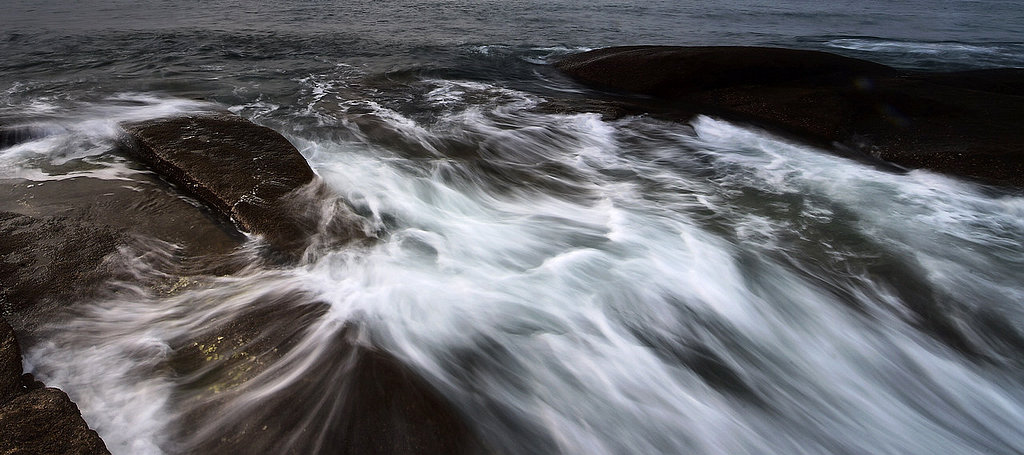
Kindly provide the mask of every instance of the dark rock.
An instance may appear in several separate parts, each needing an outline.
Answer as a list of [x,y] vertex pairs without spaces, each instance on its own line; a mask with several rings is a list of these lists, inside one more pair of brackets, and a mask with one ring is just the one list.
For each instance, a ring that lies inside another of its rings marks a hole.
[[1018,120],[1024,117],[1024,69],[1007,69],[944,73],[911,73],[866,61],[815,51],[746,47],[671,47],[647,46],[602,49],[567,57],[556,66],[575,79],[594,87],[647,96],[628,100],[638,112],[647,112],[674,120],[686,120],[699,113],[719,116],[799,137],[812,144],[844,152],[854,150],[867,162],[873,157],[908,168],[924,168],[996,183],[1024,186],[1024,130]]
[[570,56],[557,63],[558,68],[584,83],[606,88],[661,97],[677,97],[686,94],[740,86],[759,86],[779,84],[847,84],[859,77],[868,78],[895,75],[896,71],[890,67],[862,60],[844,57],[823,52],[774,48],[744,47],[689,47],[636,46],[606,48]]
[[[264,453],[397,454],[467,454],[490,453],[480,439],[466,423],[465,418],[428,383],[393,356],[359,341],[356,326],[350,325],[314,348],[316,352],[304,352],[294,358],[281,352],[267,353],[273,356],[283,356],[266,372],[248,381],[237,396],[232,390],[218,396],[206,408],[187,415],[186,452],[231,454]],[[325,309],[312,305],[307,308],[311,315],[322,313]],[[280,381],[297,371],[309,372],[284,382]],[[251,400],[253,394],[260,396],[260,400]]]
[[0,316],[0,406],[22,390],[21,380],[22,372],[22,361],[20,352],[20,348],[15,337],[13,330],[4,319]]
[[390,355],[382,351],[364,348],[356,352],[349,386],[346,412],[341,416],[337,442],[343,453],[358,454],[454,454],[483,453],[485,448],[465,423],[465,418],[457,413],[432,387]]
[[116,250],[117,245],[123,242],[123,232],[103,226],[77,222],[68,217],[50,217],[38,218],[10,212],[0,212],[0,236],[4,241],[0,246],[0,283],[2,287],[0,294],[5,314],[20,312],[45,300],[59,300],[85,296],[101,281],[108,276],[110,271],[104,267],[104,258]]
[[223,113],[159,119],[123,125],[129,136],[129,150],[162,176],[230,218],[244,231],[262,235],[275,250],[287,252],[303,249],[317,227],[318,221],[308,219],[309,212],[316,212],[315,203],[291,196],[299,189],[313,184],[315,175],[300,153],[282,136],[270,128],[259,126],[232,114]]
[[230,222],[194,201],[183,198],[179,192],[153,174],[143,173],[129,175],[116,180],[82,177],[46,182],[23,180],[0,181],[0,211],[8,211],[37,218],[62,217],[84,225],[99,226],[123,232],[126,236],[154,238],[177,245],[181,248],[180,254],[185,257],[193,257],[228,254],[241,245],[245,239]]
[[0,407],[0,454],[110,454],[95,431],[91,430],[83,419],[78,408],[63,391],[52,388],[45,388],[28,391],[15,397]]
[[37,380],[33,374],[29,373],[24,373],[21,377],[21,383],[23,387],[27,390],[32,390],[41,389],[46,386],[41,381]]
[[4,319],[0,317],[0,453],[7,454],[104,454],[109,453],[95,431],[90,430],[77,408],[63,391],[52,388],[45,388],[29,374],[23,374],[20,351],[14,332]]

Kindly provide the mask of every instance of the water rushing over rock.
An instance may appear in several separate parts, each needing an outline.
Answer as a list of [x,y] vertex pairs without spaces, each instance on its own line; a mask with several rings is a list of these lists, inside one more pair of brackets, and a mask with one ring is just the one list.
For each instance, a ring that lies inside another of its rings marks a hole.
[[601,88],[651,96],[655,100],[637,100],[635,111],[659,114],[664,117],[688,119],[696,113],[712,113],[794,134],[800,140],[818,143],[849,157],[868,162],[882,160],[912,169],[923,168],[979,179],[988,183],[1024,186],[1024,156],[1021,151],[1024,135],[1013,120],[1024,115],[1024,69],[1007,68],[958,72],[909,72],[867,61],[816,51],[758,47],[693,47],[637,46],[601,49],[573,55],[558,62],[557,66],[575,79]]
[[[73,319],[44,333],[26,359],[40,378],[68,389],[115,452],[152,453],[244,447],[314,451],[362,444],[345,435],[365,434],[336,416],[378,412],[386,402],[353,403],[347,391],[393,367],[389,360],[377,366],[373,352],[387,352],[455,406],[454,420],[423,420],[435,406],[410,395],[396,401],[419,426],[448,435],[451,446],[473,451],[477,434],[489,450],[505,453],[801,452],[817,446],[831,452],[1014,452],[1024,439],[1015,423],[1020,415],[1020,330],[1005,322],[1020,319],[1021,221],[1021,196],[925,172],[893,174],[704,116],[682,126],[638,116],[607,121],[596,115],[539,113],[537,97],[480,83],[425,81],[421,92],[439,100],[436,117],[425,121],[358,99],[332,106],[333,123],[290,137],[333,191],[349,202],[381,242],[322,251],[291,267],[265,269],[257,265],[227,277],[189,277],[160,292],[133,284],[164,275],[173,262],[126,250],[122,265],[135,273],[116,295],[81,305]],[[428,447],[408,438],[396,447]],[[377,136],[404,138],[383,146]],[[203,421],[199,432],[184,422]]]
[[[45,299],[45,319],[18,311],[10,318],[24,350],[24,370],[68,394],[114,454],[237,453],[830,453],[1018,453],[1024,451],[1024,321],[1024,201],[1019,189],[984,185],[922,170],[895,173],[701,112],[672,123],[642,114],[571,81],[550,64],[573,52],[626,43],[777,46],[834,51],[904,69],[970,70],[1021,64],[1019,9],[999,3],[909,2],[886,7],[787,3],[788,9],[744,4],[505,2],[333,2],[251,5],[211,0],[201,12],[141,0],[120,12],[101,6],[29,5],[11,0],[13,21],[0,40],[0,124],[20,128],[0,150],[0,228],[46,225],[3,238],[4,264],[60,263],[33,256],[28,234],[72,232],[42,246],[99,258],[102,264],[39,271],[99,275]],[[196,195],[180,191],[119,148],[123,125],[225,110],[281,134],[309,164],[314,182],[295,193],[305,249],[289,261],[276,260]],[[46,275],[8,267],[3,275],[27,284]],[[100,248],[87,233],[108,233],[114,248]],[[343,242],[353,233],[372,241]]]

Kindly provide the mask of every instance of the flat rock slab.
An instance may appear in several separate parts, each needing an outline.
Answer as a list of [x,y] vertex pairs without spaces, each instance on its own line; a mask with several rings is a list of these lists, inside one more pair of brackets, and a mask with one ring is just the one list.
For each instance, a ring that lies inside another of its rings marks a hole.
[[218,113],[158,119],[122,125],[129,136],[129,151],[162,176],[234,221],[239,228],[250,233],[262,235],[273,248],[284,251],[292,250],[308,236],[309,228],[291,214],[293,201],[284,196],[314,181],[315,174],[301,155],[285,138],[273,130],[228,113]]
[[709,114],[762,127],[799,137],[814,145],[861,152],[865,158],[877,158],[907,168],[924,168],[1003,185],[1024,186],[1024,129],[1019,124],[1024,115],[1024,69],[1000,69],[947,73],[919,73],[903,71],[880,64],[817,51],[750,47],[686,47],[640,46],[601,49],[570,56],[555,64],[563,72],[586,85],[634,95],[630,101],[635,111],[652,113],[675,120],[687,120],[696,114]]
[[202,256],[226,254],[243,244],[244,238],[230,222],[224,220],[222,216],[188,198],[153,174],[142,172],[115,179],[104,179],[89,177],[77,177],[51,181],[35,181],[19,179],[0,179],[0,212],[11,212],[36,218],[65,217],[79,224],[102,226],[121,231],[129,235],[149,237],[176,244],[182,248],[181,254],[185,256]]
[[87,455],[110,454],[95,431],[91,430],[83,419],[78,408],[63,391],[52,388],[42,388],[29,391],[17,396],[0,406],[0,454],[76,454]]
[[83,223],[67,217],[35,217],[9,212],[0,212],[0,237],[3,241],[0,245],[0,303],[5,314],[19,313],[47,300],[65,300],[86,295],[101,281],[109,276],[103,265],[104,259],[116,250],[117,246],[125,241],[123,231],[104,226]]

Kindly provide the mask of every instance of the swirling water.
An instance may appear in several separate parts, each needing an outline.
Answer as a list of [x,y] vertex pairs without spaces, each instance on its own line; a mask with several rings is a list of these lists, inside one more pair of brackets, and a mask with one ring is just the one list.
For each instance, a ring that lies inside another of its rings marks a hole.
[[[889,173],[703,115],[680,125],[637,116],[610,121],[595,113],[555,114],[544,108],[546,99],[585,96],[585,90],[558,75],[546,63],[570,52],[613,44],[770,44],[830,50],[906,67],[951,69],[1024,65],[1024,15],[1014,2],[908,2],[899,4],[794,1],[768,8],[734,3],[598,2],[583,6],[564,2],[257,2],[77,4],[73,7],[5,1],[0,119],[38,124],[55,134],[0,151],[2,179],[48,181],[83,175],[114,180],[139,171],[112,155],[117,122],[222,106],[284,133],[330,187],[350,203],[379,243],[322,252],[291,268],[253,266],[227,277],[190,277],[196,284],[175,292],[158,292],[135,283],[168,276],[171,245],[154,242],[121,252],[125,267],[135,275],[113,296],[78,303],[75,313],[27,349],[26,365],[46,382],[66,389],[115,453],[178,453],[195,448],[179,436],[197,411],[198,379],[168,370],[181,349],[227,321],[260,311],[288,313],[261,330],[288,334],[290,350],[252,374],[213,369],[214,382],[237,388],[196,433],[216,433],[297,381],[338,371],[344,360],[325,347],[349,322],[440,390],[491,447],[502,453],[1016,453],[1024,452],[1024,196],[929,172]],[[320,390],[296,401],[306,407],[291,411],[308,437],[318,437]]]

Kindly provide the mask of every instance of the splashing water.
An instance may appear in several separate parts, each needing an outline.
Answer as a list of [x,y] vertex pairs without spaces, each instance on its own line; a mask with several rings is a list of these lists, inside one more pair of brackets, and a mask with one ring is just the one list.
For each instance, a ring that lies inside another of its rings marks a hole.
[[[182,278],[182,286],[158,291],[144,283],[175,280],[167,243],[122,250],[122,260],[135,275],[116,296],[91,302],[27,353],[26,362],[45,382],[67,389],[114,453],[166,453],[192,450],[178,429],[199,413],[214,431],[305,378],[346,370],[330,341],[358,321],[360,329],[348,337],[383,348],[413,368],[459,409],[487,443],[501,453],[1016,453],[1024,450],[1022,366],[1024,341],[1024,198],[919,170],[898,176],[704,116],[682,126],[636,116],[608,122],[595,114],[546,114],[536,110],[542,99],[480,82],[423,79],[420,98],[432,115],[412,116],[309,77],[309,109],[265,114],[267,124],[309,125],[288,134],[328,185],[350,202],[371,229],[385,234],[373,245],[324,252],[293,268],[249,267],[231,276]],[[315,397],[305,397],[297,418],[314,434],[330,422],[316,421]],[[233,322],[257,324],[257,336],[237,341],[222,335]],[[180,367],[190,355],[207,358],[203,367]],[[250,361],[236,353],[261,352]],[[283,432],[274,436],[286,441],[297,435]]]

